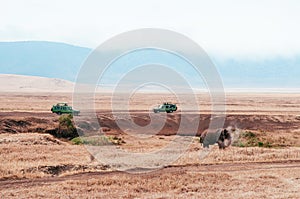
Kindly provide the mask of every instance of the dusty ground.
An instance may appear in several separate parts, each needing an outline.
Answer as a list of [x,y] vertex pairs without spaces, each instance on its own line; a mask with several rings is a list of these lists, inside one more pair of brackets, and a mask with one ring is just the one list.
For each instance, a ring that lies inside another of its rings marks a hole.
[[[49,113],[50,105],[60,102],[71,102],[71,94],[58,94],[2,93],[0,97],[0,194],[1,198],[201,198],[217,198],[300,198],[298,191],[300,182],[300,119],[298,115],[300,108],[300,94],[247,94],[235,93],[227,94],[227,115],[225,125],[235,125],[242,131],[250,131],[256,134],[255,140],[272,142],[271,148],[263,147],[237,147],[233,146],[221,152],[215,145],[207,151],[200,146],[197,137],[172,135],[182,117],[192,120],[199,114],[193,111],[180,112],[168,115],[167,123],[158,135],[139,137],[135,134],[123,133],[116,126],[114,118],[109,110],[110,95],[100,97],[96,99],[97,115],[101,125],[109,128],[108,134],[116,135],[126,142],[116,147],[133,152],[147,153],[165,147],[179,137],[183,142],[190,145],[183,155],[175,161],[170,163],[155,171],[137,174],[116,171],[120,165],[111,165],[106,162],[100,162],[89,154],[84,146],[71,144],[69,141],[57,139],[47,133],[56,128],[58,124],[58,116]],[[147,112],[153,104],[158,104],[163,100],[161,95],[152,94],[147,96],[147,102],[142,95],[133,97],[131,104],[132,115],[137,124],[144,125],[150,122]],[[198,96],[198,101],[202,106],[199,133],[208,126],[210,114],[210,104],[207,95],[203,94]],[[173,150],[167,152],[166,156],[173,155],[181,151]],[[177,101],[170,96],[167,101]],[[94,124],[84,124],[83,129]],[[121,117],[125,110],[119,110]],[[186,125],[188,134],[189,129]]]
[[[249,93],[245,92],[243,93],[226,93],[226,105],[227,113],[231,114],[270,115],[299,115],[300,111],[300,93]],[[0,98],[0,111],[5,112],[17,111],[20,112],[49,112],[52,105],[58,102],[72,102],[72,93],[40,93],[1,93]],[[158,94],[150,94],[135,93],[130,98],[129,104],[131,110],[143,111],[147,111],[157,105],[165,101],[170,101],[178,104],[178,99],[174,95]],[[100,94],[96,94],[95,103],[96,110],[110,110],[111,106],[110,101],[112,98],[111,94],[107,93]],[[211,104],[209,94],[205,93],[197,94],[197,99],[201,113],[210,113]],[[184,99],[181,103],[185,105],[190,105],[191,108],[194,108],[194,104],[189,104],[192,100],[190,95],[184,95],[183,93]],[[124,100],[123,95],[118,95],[113,97],[116,102]],[[180,103],[178,105],[180,111]]]

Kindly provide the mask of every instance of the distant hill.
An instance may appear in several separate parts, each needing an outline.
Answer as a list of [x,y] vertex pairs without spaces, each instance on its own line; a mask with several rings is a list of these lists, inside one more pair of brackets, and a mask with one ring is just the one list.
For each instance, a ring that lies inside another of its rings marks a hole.
[[81,65],[91,51],[91,49],[61,43],[38,41],[30,41],[26,42],[0,42],[0,73],[7,74],[14,74],[34,76],[38,76],[54,78],[59,78],[67,80],[74,81],[77,75],[77,73]]
[[263,58],[265,59],[254,57],[245,59],[237,58],[232,58],[223,60],[217,57],[212,58],[220,73],[222,77],[225,86],[232,88],[300,88],[300,56],[286,57],[282,57],[280,56],[268,58]]
[[[13,74],[45,77],[62,79],[70,81],[75,81],[80,67],[91,51],[91,49],[62,43],[39,41],[29,41],[27,42],[0,42],[0,74]],[[226,88],[300,88],[300,56],[286,57],[259,58],[255,57],[247,58],[236,57],[224,59],[214,55],[210,55],[217,68],[220,73],[221,77]],[[121,77],[123,72],[128,71],[127,67],[131,64],[131,59],[124,58],[122,62],[114,64],[115,68],[110,71],[106,78],[108,83],[112,83],[114,79]],[[137,63],[153,59],[159,59],[155,53],[149,56],[143,56],[143,52],[137,55],[140,59]],[[167,58],[164,61],[180,68],[181,63],[177,59]],[[195,77],[193,72],[187,70],[187,77],[191,79]]]
[[31,76],[16,75],[6,74],[0,74],[0,91],[3,92],[72,92],[74,87],[74,83],[69,81],[55,78],[50,78]]

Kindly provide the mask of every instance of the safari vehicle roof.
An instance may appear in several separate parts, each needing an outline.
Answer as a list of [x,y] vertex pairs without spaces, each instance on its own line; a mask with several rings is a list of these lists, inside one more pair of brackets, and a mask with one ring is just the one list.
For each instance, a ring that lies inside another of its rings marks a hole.
[[167,102],[164,102],[163,105],[175,105],[175,104]]
[[58,102],[56,106],[68,106],[68,104],[63,102],[59,103]]

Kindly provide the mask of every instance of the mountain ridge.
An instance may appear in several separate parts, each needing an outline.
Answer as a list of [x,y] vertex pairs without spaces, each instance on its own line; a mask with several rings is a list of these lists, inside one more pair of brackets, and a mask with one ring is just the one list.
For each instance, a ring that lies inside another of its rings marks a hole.
[[[18,41],[16,42],[0,42],[0,73],[5,74],[12,74],[53,78],[57,78],[75,82],[76,78],[81,66],[93,49],[59,42],[43,41]],[[211,54],[211,58],[220,74],[226,88],[279,88],[298,88],[300,84],[300,55],[288,58],[278,56],[264,59],[255,57],[245,59],[241,58],[221,58]],[[114,75],[114,71],[112,71],[111,75]],[[111,78],[118,78],[113,76]]]
[[42,41],[26,41],[22,42],[0,42],[0,73],[7,74],[13,74],[34,76],[38,76],[63,79],[71,81],[75,81],[76,76],[79,69],[81,65],[91,51],[91,49],[67,44],[63,43]]

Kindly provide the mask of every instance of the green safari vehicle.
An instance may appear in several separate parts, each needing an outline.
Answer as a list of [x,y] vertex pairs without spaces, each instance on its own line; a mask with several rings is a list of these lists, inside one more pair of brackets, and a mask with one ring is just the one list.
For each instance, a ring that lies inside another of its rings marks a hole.
[[59,115],[64,114],[66,114],[79,115],[80,111],[72,109],[72,106],[68,106],[68,104],[66,103],[58,103],[55,105],[53,105],[51,109],[52,113],[55,113]]
[[173,112],[177,110],[177,108],[176,104],[173,104],[171,103],[166,102],[160,105],[156,108],[153,109],[154,113],[162,112],[166,112],[169,113]]

